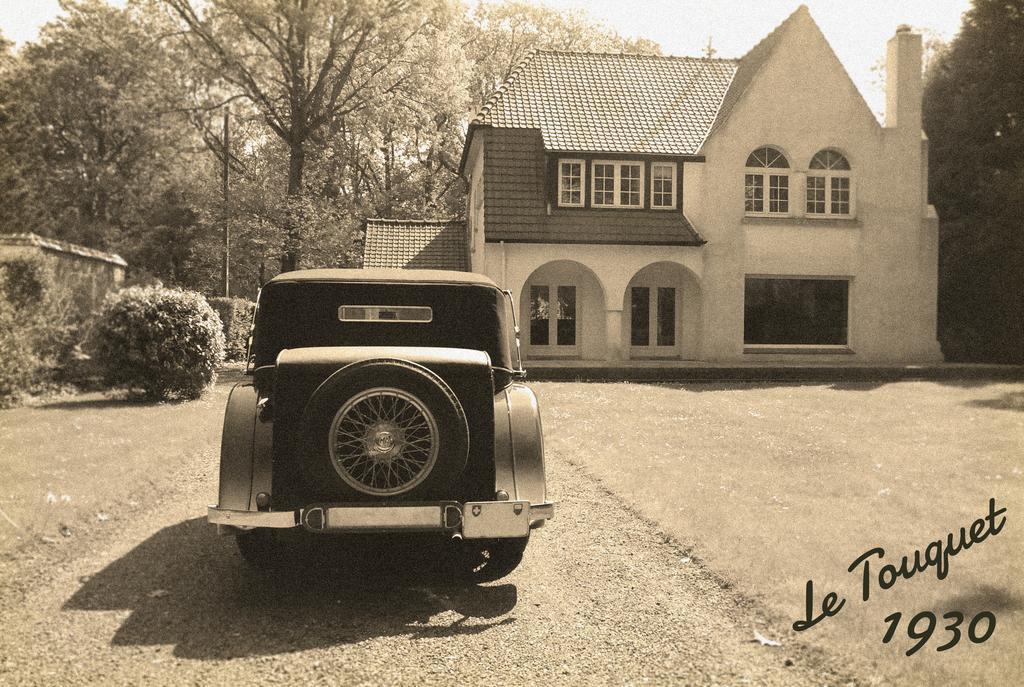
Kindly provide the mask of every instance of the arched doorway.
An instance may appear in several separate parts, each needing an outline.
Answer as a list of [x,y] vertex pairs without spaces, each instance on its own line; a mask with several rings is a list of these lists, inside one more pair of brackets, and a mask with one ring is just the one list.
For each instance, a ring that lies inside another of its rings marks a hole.
[[623,297],[623,348],[629,359],[695,359],[699,356],[701,312],[701,296],[699,282],[690,270],[674,262],[656,262],[638,271],[628,284]]
[[525,359],[603,359],[605,343],[605,312],[603,287],[594,272],[582,264],[571,260],[556,260],[545,264],[535,270],[526,281],[520,295],[519,305],[523,354]]

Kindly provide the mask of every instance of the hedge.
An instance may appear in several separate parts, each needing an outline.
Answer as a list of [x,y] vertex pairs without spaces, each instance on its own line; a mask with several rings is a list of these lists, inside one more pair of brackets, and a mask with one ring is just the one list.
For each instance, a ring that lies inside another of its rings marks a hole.
[[64,364],[78,340],[83,318],[71,305],[70,293],[55,282],[51,269],[37,256],[13,256],[0,260],[0,407],[12,406],[22,394],[45,383]]
[[225,342],[225,360],[240,361],[244,360],[247,352],[249,335],[252,321],[255,310],[255,302],[241,298],[216,297],[206,299],[218,314],[222,323]]
[[151,287],[131,287],[106,297],[94,326],[92,345],[107,384],[128,389],[131,394],[139,393],[148,399],[198,398],[216,377],[216,368],[224,359],[224,337],[218,316],[201,294],[156,286]]
[[39,362],[33,350],[31,329],[25,326],[24,318],[4,294],[0,294],[0,409],[14,404],[24,391],[28,389],[34,381]]

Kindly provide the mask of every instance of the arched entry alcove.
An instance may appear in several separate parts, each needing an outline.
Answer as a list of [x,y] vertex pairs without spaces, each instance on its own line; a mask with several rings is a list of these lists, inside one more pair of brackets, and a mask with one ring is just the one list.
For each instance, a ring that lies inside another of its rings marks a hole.
[[699,281],[690,270],[675,262],[658,262],[645,266],[633,276],[623,293],[622,348],[628,359],[655,359],[659,358],[696,359],[699,355],[702,299]]
[[534,271],[525,282],[519,298],[519,309],[523,354],[526,359],[556,359],[560,358],[603,359],[605,344],[605,312],[603,287],[595,273],[583,264],[570,260],[557,260],[546,263]]

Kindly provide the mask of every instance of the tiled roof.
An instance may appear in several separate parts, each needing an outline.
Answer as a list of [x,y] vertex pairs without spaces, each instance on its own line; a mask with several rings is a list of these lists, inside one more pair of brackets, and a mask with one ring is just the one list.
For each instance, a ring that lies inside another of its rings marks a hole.
[[466,223],[462,220],[414,220],[366,219],[363,258],[363,268],[394,268],[435,269],[465,271],[469,270],[467,250]]
[[499,127],[541,129],[545,148],[554,151],[605,152],[681,155],[697,154],[714,121],[738,66],[735,60],[619,54],[534,51],[480,110],[472,124]]
[[85,247],[80,245],[45,237],[32,233],[14,233],[10,234],[0,234],[0,245],[23,246],[32,246],[110,263],[121,266],[127,266],[126,261],[118,255]]
[[490,226],[487,233],[487,241],[564,244],[568,243],[589,244],[702,246],[706,242],[682,213],[653,210],[645,211],[641,210],[625,212],[604,210],[570,209],[556,209],[541,222],[532,221],[526,217],[510,225]]

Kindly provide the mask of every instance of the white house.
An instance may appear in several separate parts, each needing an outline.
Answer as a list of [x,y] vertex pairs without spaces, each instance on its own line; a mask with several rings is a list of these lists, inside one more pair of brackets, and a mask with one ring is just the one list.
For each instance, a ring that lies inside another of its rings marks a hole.
[[937,216],[927,201],[927,140],[921,129],[921,37],[901,26],[888,44],[886,121],[880,125],[803,5],[740,60],[538,51],[528,56],[470,124],[462,161],[469,192],[465,232],[470,270],[488,275],[517,296],[527,359],[576,359],[609,365],[635,359],[724,362],[921,362],[942,360],[936,336]]

